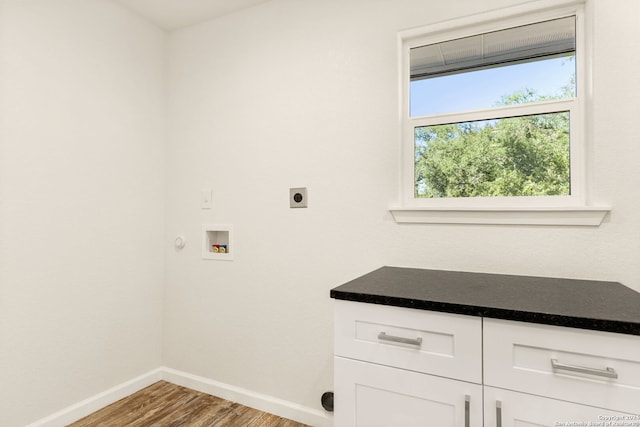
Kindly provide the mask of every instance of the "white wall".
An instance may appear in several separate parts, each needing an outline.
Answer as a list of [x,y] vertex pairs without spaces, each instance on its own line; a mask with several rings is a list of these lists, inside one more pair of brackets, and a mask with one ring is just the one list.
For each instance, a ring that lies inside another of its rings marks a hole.
[[[183,251],[167,251],[164,360],[165,365],[319,409],[320,393],[332,388],[332,305],[328,290],[350,279],[384,265],[611,280],[640,290],[640,223],[638,219],[640,170],[636,167],[640,146],[635,125],[640,97],[639,58],[629,53],[640,36],[637,0],[619,0],[595,3],[594,108],[591,126],[592,201],[614,207],[604,224],[595,228],[417,225],[396,225],[387,210],[398,198],[398,154],[397,31],[518,3],[510,0],[437,2],[421,1],[318,1],[276,0],[258,7],[171,34],[169,47],[169,140],[167,241],[184,232],[191,242]],[[201,223],[229,223],[235,225],[235,261],[229,262],[200,259]],[[309,209],[288,208],[288,188],[308,186]],[[212,188],[214,209],[199,209],[200,189]]]
[[164,33],[107,0],[4,0],[0,2],[0,423],[4,427],[22,426],[159,366],[161,361],[164,200],[165,105],[164,90]]
[[[317,409],[321,392],[332,388],[332,306],[329,289],[382,265],[614,280],[640,290],[639,168],[640,142],[633,126],[640,115],[640,59],[631,54],[640,35],[640,4],[635,0],[594,1],[594,79],[590,147],[593,202],[613,205],[612,213],[599,228],[395,225],[387,209],[398,198],[398,154],[397,31],[515,4],[521,0],[433,2],[421,0],[278,0],[171,34],[168,38],[168,130],[164,129],[164,34],[106,0],[0,0],[0,385],[0,426],[18,427],[162,365]],[[227,223],[235,225],[234,261],[204,261],[199,253],[202,223]],[[288,209],[288,188],[309,187],[309,209]],[[212,188],[214,209],[200,210],[200,189]],[[172,241],[179,232],[189,239],[184,251],[173,250]]]

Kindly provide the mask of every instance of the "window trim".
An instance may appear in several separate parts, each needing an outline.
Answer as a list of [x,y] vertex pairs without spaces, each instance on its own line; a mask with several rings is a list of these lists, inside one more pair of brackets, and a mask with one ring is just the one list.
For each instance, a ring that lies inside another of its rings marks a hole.
[[[586,157],[588,135],[585,131],[588,113],[587,109],[590,96],[590,66],[591,50],[586,29],[586,16],[584,1],[568,0],[544,0],[523,5],[429,25],[399,33],[399,70],[401,149],[400,205],[390,209],[396,222],[559,225],[599,225],[610,208],[601,206],[588,207]],[[558,18],[576,16],[576,98],[507,106],[426,116],[410,117],[409,80],[409,53],[411,48]],[[549,113],[570,110],[571,120],[570,166],[571,174],[571,196],[439,198],[414,198],[414,161],[414,127],[442,124],[444,118],[451,123],[524,115]],[[585,224],[583,219],[585,215],[593,217]],[[581,220],[572,221],[577,211]]]

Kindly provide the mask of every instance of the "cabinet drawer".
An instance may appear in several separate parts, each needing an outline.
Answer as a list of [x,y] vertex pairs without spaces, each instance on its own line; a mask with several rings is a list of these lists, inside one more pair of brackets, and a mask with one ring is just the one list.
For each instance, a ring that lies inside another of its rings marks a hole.
[[334,351],[336,355],[414,371],[428,373],[478,383],[482,381],[481,318],[388,306],[361,303],[338,300],[335,303],[335,347]]
[[435,426],[440,427],[482,427],[482,385],[448,379],[339,357],[335,357],[334,367],[335,377],[335,408],[334,423],[335,427],[388,427],[392,426],[413,427]]
[[635,336],[544,325],[527,324],[484,318],[484,384],[568,401],[635,414],[640,413],[640,337]]

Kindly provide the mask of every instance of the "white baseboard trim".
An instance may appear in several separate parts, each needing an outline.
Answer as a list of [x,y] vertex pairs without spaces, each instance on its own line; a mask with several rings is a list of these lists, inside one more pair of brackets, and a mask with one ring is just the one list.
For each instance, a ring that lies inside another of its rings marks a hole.
[[158,381],[162,380],[238,403],[253,408],[315,427],[333,427],[333,418],[331,414],[284,400],[206,378],[169,368],[161,367],[84,400],[28,425],[25,427],[63,427],[140,390]]
[[26,427],[60,427],[65,426],[138,391],[162,379],[163,377],[163,369],[159,368],[118,385],[98,394],[72,405],[44,418],[27,425]]
[[253,408],[315,427],[333,427],[333,417],[328,413],[274,397],[249,390],[169,368],[163,368],[163,379],[169,382],[244,405]]

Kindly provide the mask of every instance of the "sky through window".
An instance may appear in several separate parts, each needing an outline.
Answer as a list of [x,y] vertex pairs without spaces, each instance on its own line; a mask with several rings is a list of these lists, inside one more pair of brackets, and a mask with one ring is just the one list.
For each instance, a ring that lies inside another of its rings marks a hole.
[[410,113],[412,117],[480,109],[494,107],[503,97],[521,90],[531,89],[539,96],[557,96],[561,95],[565,86],[570,83],[575,75],[575,63],[574,56],[570,55],[479,70],[412,81],[410,85]]

